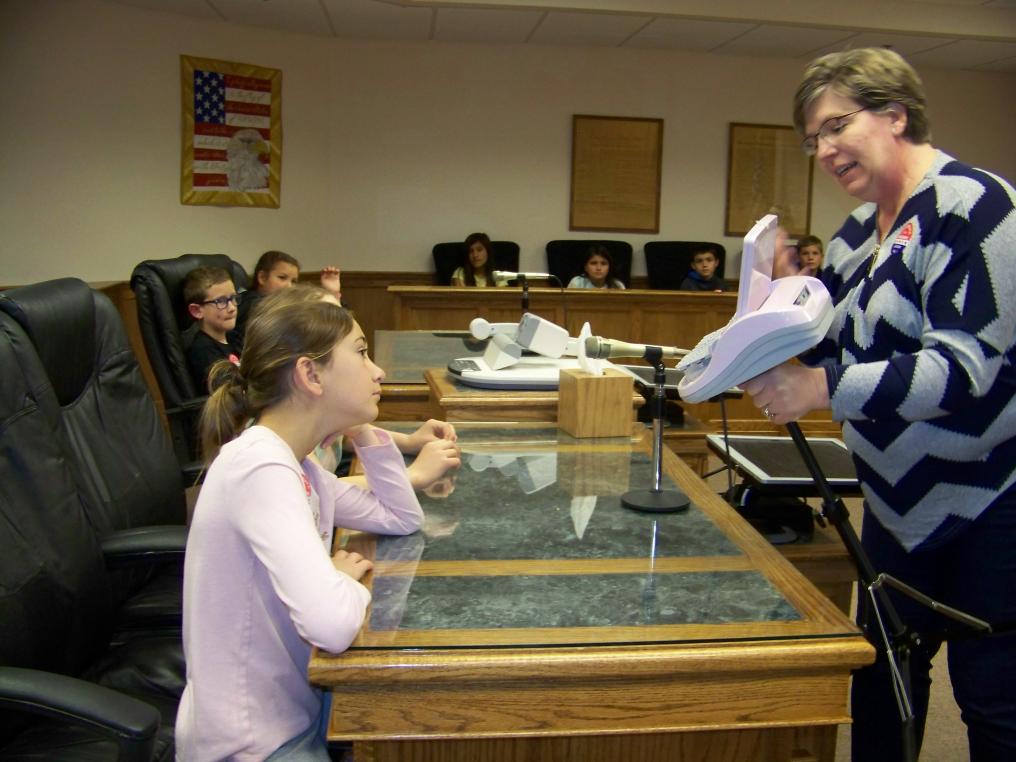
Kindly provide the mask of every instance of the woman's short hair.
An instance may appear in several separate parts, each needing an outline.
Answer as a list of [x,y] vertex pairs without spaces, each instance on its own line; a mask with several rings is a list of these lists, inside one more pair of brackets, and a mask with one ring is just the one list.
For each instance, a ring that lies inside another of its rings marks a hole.
[[861,48],[824,55],[812,61],[808,66],[794,96],[793,118],[796,131],[803,136],[805,129],[806,109],[829,87],[869,109],[877,112],[894,103],[902,104],[907,109],[907,124],[903,135],[912,142],[920,144],[931,142],[931,131],[926,112],[926,99],[922,82],[916,71],[897,53],[886,48]]

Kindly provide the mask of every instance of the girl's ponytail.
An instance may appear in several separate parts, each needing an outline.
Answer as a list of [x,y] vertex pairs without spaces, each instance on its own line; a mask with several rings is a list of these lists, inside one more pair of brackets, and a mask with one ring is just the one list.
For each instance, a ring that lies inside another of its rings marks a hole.
[[252,415],[246,392],[247,381],[243,378],[241,369],[230,361],[224,359],[216,362],[209,371],[209,385],[211,393],[202,410],[199,426],[203,459],[206,465],[212,461],[223,444],[236,437]]

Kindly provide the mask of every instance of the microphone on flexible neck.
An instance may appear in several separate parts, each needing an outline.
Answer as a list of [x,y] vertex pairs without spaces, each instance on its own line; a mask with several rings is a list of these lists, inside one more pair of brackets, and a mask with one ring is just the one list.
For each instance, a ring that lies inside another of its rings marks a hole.
[[485,339],[498,334],[514,335],[518,329],[518,323],[492,323],[481,317],[477,317],[472,320],[469,327],[471,335],[477,339]]
[[630,343],[607,339],[597,336],[591,336],[585,340],[585,352],[588,358],[603,359],[619,357],[633,357],[645,359],[650,359],[647,355],[659,353],[662,358],[680,358],[687,354],[689,350],[680,348]]

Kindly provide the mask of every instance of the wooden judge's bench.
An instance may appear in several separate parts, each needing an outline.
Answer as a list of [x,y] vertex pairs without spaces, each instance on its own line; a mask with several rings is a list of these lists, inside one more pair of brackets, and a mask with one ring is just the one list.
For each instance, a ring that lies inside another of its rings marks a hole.
[[[529,311],[566,328],[572,336],[578,335],[583,323],[589,322],[594,335],[628,342],[692,348],[702,336],[726,324],[735,312],[737,293],[703,293],[639,289],[603,291],[531,287],[528,292]],[[472,318],[482,317],[491,322],[517,322],[522,314],[522,288],[464,288],[421,286],[389,286],[387,292],[392,301],[395,330],[467,330]],[[728,423],[731,431],[783,432],[769,422],[746,397],[726,401]],[[696,404],[681,403],[686,412],[709,430],[719,430],[722,418],[720,403],[707,402]],[[800,423],[806,433],[839,433],[839,426],[832,421],[827,410],[807,415]]]

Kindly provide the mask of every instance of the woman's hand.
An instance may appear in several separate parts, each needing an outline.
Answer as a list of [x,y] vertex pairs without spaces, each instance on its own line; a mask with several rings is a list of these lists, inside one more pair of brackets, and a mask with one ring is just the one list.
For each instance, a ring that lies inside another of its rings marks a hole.
[[812,410],[828,408],[830,403],[825,371],[820,368],[809,368],[798,364],[784,363],[742,384],[742,388],[752,397],[753,404],[762,410],[766,417],[775,424],[783,424],[797,420]]
[[355,580],[360,580],[369,571],[373,568],[373,563],[358,553],[354,552],[350,552],[340,549],[332,557],[332,561],[333,565],[337,570],[346,574]]
[[800,268],[797,247],[788,245],[788,233],[780,227],[777,232],[775,238],[775,252],[772,279],[776,279],[794,275],[815,275],[811,268]]
[[457,435],[453,426],[449,423],[433,419],[429,419],[425,422],[414,432],[406,437],[405,441],[400,449],[407,454],[419,453],[427,443],[438,440],[445,440],[453,442],[457,441]]
[[417,490],[425,490],[435,482],[443,477],[449,469],[458,468],[461,464],[460,454],[458,448],[451,439],[436,439],[425,444],[412,464],[407,467],[411,485]]

